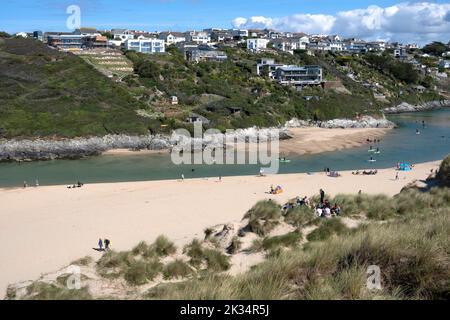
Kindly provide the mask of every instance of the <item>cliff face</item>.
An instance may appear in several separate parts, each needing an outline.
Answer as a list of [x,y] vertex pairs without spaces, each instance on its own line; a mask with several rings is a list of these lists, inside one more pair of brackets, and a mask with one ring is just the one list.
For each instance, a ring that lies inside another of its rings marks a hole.
[[412,112],[428,111],[445,107],[450,107],[450,100],[441,100],[439,101],[432,101],[428,102],[418,105],[412,105],[408,103],[404,102],[394,107],[387,108],[383,110],[385,114],[394,114]]

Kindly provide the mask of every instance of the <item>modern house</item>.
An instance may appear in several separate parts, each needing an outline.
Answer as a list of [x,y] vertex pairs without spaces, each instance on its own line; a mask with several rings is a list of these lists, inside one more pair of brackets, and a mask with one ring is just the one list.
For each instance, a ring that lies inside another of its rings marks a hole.
[[187,41],[186,40],[186,35],[180,32],[161,32],[159,35],[159,39],[162,40],[164,40],[167,46],[174,44]]
[[234,38],[244,38],[249,36],[249,31],[245,29],[232,29],[230,30]]
[[211,42],[211,38],[208,34],[207,32],[201,31],[189,31],[185,33],[186,41],[189,42],[193,42],[199,44],[207,44]]
[[43,32],[41,31],[34,31],[33,34],[33,38],[37,40],[42,41],[44,40]]
[[304,37],[300,38],[281,38],[270,41],[273,43],[274,48],[279,50],[293,54],[294,50],[306,50],[308,45],[309,41],[308,37]]
[[184,54],[187,61],[193,62],[197,63],[203,61],[208,61],[223,62],[228,58],[225,52],[217,50],[207,45],[198,45],[194,46],[190,45],[186,45],[181,49]]
[[394,57],[398,59],[405,59],[407,57],[407,53],[406,48],[402,47],[396,47],[398,48],[394,49]]
[[368,49],[367,44],[365,41],[356,39],[349,39],[344,42],[344,51],[346,51],[350,53],[358,53],[356,54],[363,53],[367,53]]
[[288,67],[288,65],[281,64],[277,64],[274,59],[264,58],[258,61],[257,65],[257,69],[256,71],[257,75],[262,76],[266,76],[272,79],[274,79],[276,70],[280,67]]
[[166,52],[165,51],[165,44],[164,40],[156,39],[129,39],[125,41],[125,49],[147,54],[162,53]]
[[253,38],[251,39],[247,39],[247,49],[254,52],[257,52],[263,49],[266,49],[268,44],[270,41],[269,39]]
[[81,50],[86,47],[85,38],[86,37],[81,35],[77,35],[69,34],[71,35],[64,34],[66,35],[49,35],[47,39],[48,45],[59,49],[65,51],[77,51]]
[[372,41],[374,42],[369,42],[366,44],[367,48],[367,50],[372,52],[375,51],[385,51],[386,47],[386,43],[383,41]]
[[322,68],[319,66],[283,66],[276,69],[275,74],[275,78],[280,84],[285,85],[303,86],[310,85],[320,85],[322,82]]

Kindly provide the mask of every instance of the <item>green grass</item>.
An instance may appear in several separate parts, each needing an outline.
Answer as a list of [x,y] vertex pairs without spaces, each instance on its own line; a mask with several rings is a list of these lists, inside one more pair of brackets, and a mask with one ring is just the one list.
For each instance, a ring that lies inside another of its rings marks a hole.
[[102,135],[114,133],[143,134],[149,130],[150,122],[136,114],[135,110],[146,106],[134,98],[126,87],[115,83],[101,74],[74,54],[63,53],[50,49],[44,44],[33,39],[11,38],[4,40],[0,47],[0,122],[0,126],[3,130],[3,135],[8,138],[20,136],[24,137],[47,136],[73,137],[78,136]]
[[52,284],[49,284],[41,282],[36,282],[27,288],[27,296],[26,300],[92,300],[93,298],[89,292],[87,286],[80,289],[69,289]]
[[206,265],[206,270],[214,272],[219,272],[227,270],[231,267],[229,257],[224,254],[218,250],[212,249],[204,248],[202,244],[198,239],[194,239],[190,244],[186,245],[183,252],[190,258],[189,264],[198,269],[202,269],[202,266]]
[[302,233],[298,231],[293,231],[295,232],[291,232],[284,235],[271,237],[269,238],[265,238],[262,243],[262,247],[266,250],[271,250],[276,249],[282,247],[293,247],[297,246],[302,239]]
[[153,260],[149,261],[134,261],[129,265],[124,274],[124,278],[129,284],[137,286],[146,284],[149,280],[150,281],[154,280],[157,275],[162,271],[163,265],[157,260]]
[[343,224],[339,218],[328,219],[323,221],[318,228],[312,231],[307,237],[307,241],[321,241],[325,240],[329,238],[333,235],[340,235],[348,232],[348,228]]
[[244,217],[244,219],[249,219],[248,226],[247,225],[248,230],[257,234],[261,236],[265,236],[278,224],[281,217],[281,210],[280,206],[276,203],[272,201],[260,201],[248,211]]
[[289,223],[295,227],[302,227],[310,223],[315,219],[317,218],[313,210],[312,210],[307,206],[300,206],[295,208],[288,211],[285,215],[285,222]]
[[[221,276],[208,276],[174,285],[170,284],[155,288],[146,298],[155,299],[375,299],[448,299],[450,282],[450,259],[447,251],[450,246],[450,207],[430,209],[425,215],[420,209],[393,221],[382,224],[374,223],[350,233],[344,233],[323,241],[312,242],[305,251],[299,248],[284,252],[267,260],[246,273],[237,277]],[[366,272],[369,265],[378,265],[381,270],[382,291],[370,290],[366,288]],[[450,193],[448,189],[430,195],[436,198],[444,192]]]
[[166,280],[174,279],[185,278],[192,274],[193,270],[189,267],[189,265],[181,260],[176,260],[174,261],[169,263],[164,266],[163,271],[163,275]]
[[161,257],[165,257],[171,255],[175,253],[177,249],[173,242],[170,241],[167,237],[163,236],[159,236],[152,245],[151,248],[155,251],[157,255]]

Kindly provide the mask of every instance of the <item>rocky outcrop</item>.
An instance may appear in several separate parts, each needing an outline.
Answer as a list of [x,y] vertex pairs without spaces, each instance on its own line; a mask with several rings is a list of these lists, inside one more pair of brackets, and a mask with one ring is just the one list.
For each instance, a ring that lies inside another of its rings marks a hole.
[[432,101],[417,105],[412,105],[408,103],[404,102],[398,105],[393,107],[387,108],[383,110],[385,114],[393,114],[413,112],[428,111],[438,109],[445,107],[450,107],[450,100],[440,100],[436,101]]
[[21,161],[67,159],[77,159],[89,156],[99,155],[106,151],[116,149],[145,150],[162,150],[171,149],[177,146],[182,148],[189,144],[195,146],[191,149],[201,150],[206,147],[219,148],[230,142],[258,142],[263,142],[278,139],[284,140],[291,138],[288,129],[294,127],[349,128],[391,128],[395,124],[385,119],[376,119],[368,116],[357,120],[339,119],[322,122],[317,122],[294,119],[279,128],[251,128],[234,130],[225,137],[221,132],[205,133],[204,138],[194,138],[175,131],[171,136],[163,135],[145,135],[141,136],[109,135],[102,137],[97,137],[53,140],[49,139],[0,140],[0,161]]
[[141,149],[160,150],[169,148],[171,144],[168,138],[164,136],[137,136],[115,135],[110,135],[102,137],[81,138],[73,139],[49,140],[44,139],[28,140],[6,140],[0,141],[0,161],[16,161],[39,160],[66,159],[76,159],[88,156],[100,155],[102,152],[113,149],[119,149],[123,148],[136,150]]
[[286,123],[286,127],[290,128],[299,127],[309,127],[332,128],[391,128],[396,127],[394,123],[384,118],[377,119],[370,116],[365,116],[360,119],[356,120],[344,119],[337,119],[326,121],[318,121],[306,120],[292,119]]

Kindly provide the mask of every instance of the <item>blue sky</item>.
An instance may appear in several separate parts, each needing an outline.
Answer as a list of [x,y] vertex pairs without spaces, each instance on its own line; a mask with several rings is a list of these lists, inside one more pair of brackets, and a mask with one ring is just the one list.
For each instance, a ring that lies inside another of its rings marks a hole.
[[[304,19],[299,21],[291,18],[293,14],[306,14],[315,21],[322,15],[332,20],[339,12],[360,9],[366,9],[373,4],[383,9],[405,1],[397,0],[361,0],[357,1],[339,0],[231,0],[222,1],[212,0],[55,0],[0,0],[1,7],[0,14],[0,30],[11,32],[41,30],[45,31],[66,30],[66,20],[68,16],[65,11],[69,5],[79,5],[82,13],[82,25],[104,29],[119,27],[153,31],[170,30],[200,29],[212,26],[219,27],[232,27],[233,20],[239,17],[248,18],[261,16],[270,19],[270,26],[281,29],[291,28],[298,29],[304,28],[311,32],[321,28],[315,26],[305,25]],[[444,32],[446,38],[447,25],[437,31],[434,26],[431,30],[434,35]],[[431,4],[450,4],[450,0],[444,1],[427,1]],[[445,16],[445,11],[442,19],[443,23],[450,22]],[[253,23],[249,22],[242,27],[252,27]],[[435,11],[448,10],[438,7]],[[293,19],[297,24],[290,23]],[[335,24],[331,31],[337,28]],[[376,36],[383,34],[379,31]],[[415,1],[409,3],[414,6]]]

